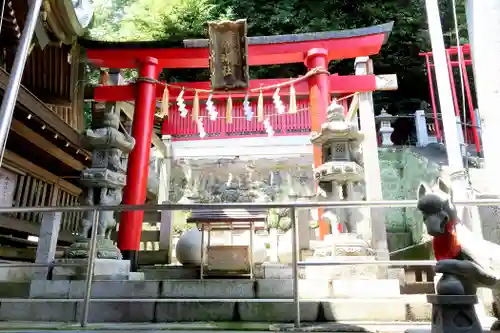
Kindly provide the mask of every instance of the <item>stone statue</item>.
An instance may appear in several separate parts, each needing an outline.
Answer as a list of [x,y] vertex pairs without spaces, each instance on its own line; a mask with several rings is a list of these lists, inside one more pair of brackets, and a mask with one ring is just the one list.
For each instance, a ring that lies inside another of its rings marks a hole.
[[[105,239],[109,239],[112,231],[116,228],[117,223],[114,217],[114,211],[102,211],[100,214],[98,235]],[[112,206],[120,204],[122,200],[122,190],[115,188],[102,188],[101,193],[100,204],[104,206]]]
[[[84,170],[81,176],[81,182],[86,188],[80,202],[85,205],[112,206],[120,204],[122,200],[122,191],[126,184],[126,164],[127,156],[133,149],[135,141],[128,133],[119,132],[119,114],[111,103],[95,103],[94,107],[92,129],[86,130],[86,136],[89,144],[92,148],[92,162],[91,167]],[[113,211],[101,211],[99,215],[98,226],[97,258],[122,259],[121,253],[110,238],[112,232],[115,228],[117,223]],[[86,212],[83,216],[77,241],[68,248],[64,255],[68,258],[87,258],[89,239],[92,233],[93,212]]]
[[[433,332],[483,332],[473,306],[477,301],[477,287],[485,287],[497,290],[500,288],[500,277],[496,268],[500,267],[500,261],[498,257],[500,246],[486,241],[475,235],[464,225],[458,220],[456,208],[452,201],[452,192],[451,187],[443,178],[438,178],[435,184],[432,188],[423,183],[419,186],[417,208],[421,211],[427,231],[433,238],[432,243],[435,256],[438,261],[436,265],[436,272],[444,274],[436,286],[436,295],[428,295],[428,299],[433,305]],[[500,321],[497,321],[490,330],[498,330]],[[449,303],[453,302],[454,306],[450,308]]]
[[[92,227],[93,216],[93,212],[89,211],[85,211],[82,218],[80,222],[80,235],[86,238],[90,238],[91,236],[90,232]],[[94,205],[94,197],[93,199],[94,194],[93,187],[83,192],[79,202],[83,205],[88,206]]]

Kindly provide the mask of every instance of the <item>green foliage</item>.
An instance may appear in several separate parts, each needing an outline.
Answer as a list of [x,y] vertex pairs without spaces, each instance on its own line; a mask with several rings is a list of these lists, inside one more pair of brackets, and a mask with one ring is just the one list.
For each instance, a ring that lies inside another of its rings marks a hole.
[[289,216],[289,209],[269,209],[267,215],[266,221],[266,225],[267,229],[276,229],[284,232],[288,231],[291,227],[291,220]]
[[92,117],[92,111],[91,102],[85,102],[84,105],[84,118],[85,128],[87,129],[91,127]]
[[206,0],[92,0],[96,14],[93,27],[90,31],[88,37],[92,39],[108,41],[137,41],[160,40],[169,38],[182,39],[206,35],[206,22],[214,17],[215,6]]
[[182,211],[173,211],[172,214],[172,223],[174,235],[175,234],[179,235],[188,230],[192,228],[196,226],[195,225],[191,223],[187,223],[187,219],[188,219],[191,213],[190,212]]
[[[428,85],[423,58],[418,55],[422,50],[430,50],[425,9],[423,0],[388,0],[354,1],[334,0],[326,1],[286,0],[265,1],[258,0],[93,0],[96,11],[94,27],[90,32],[89,37],[102,40],[115,41],[162,40],[206,37],[206,22],[211,20],[248,18],[249,36],[288,34],[359,28],[394,21],[395,25],[387,44],[382,49],[379,55],[373,57],[376,72],[380,74],[394,73],[398,75],[399,88],[397,92],[378,92],[374,94],[376,109],[384,107],[392,114],[412,112],[419,107],[421,100],[428,100]],[[305,69],[303,64],[289,64],[291,65],[251,67],[251,78],[259,78],[292,77],[303,74]],[[160,77],[171,82],[180,81],[208,80],[208,71],[204,69],[190,70],[165,70]],[[455,44],[453,13],[450,0],[441,0],[442,18],[447,45]],[[353,73],[353,59],[330,62],[329,70],[333,73],[348,74]],[[466,26],[464,1],[456,1],[461,42],[466,42]]]

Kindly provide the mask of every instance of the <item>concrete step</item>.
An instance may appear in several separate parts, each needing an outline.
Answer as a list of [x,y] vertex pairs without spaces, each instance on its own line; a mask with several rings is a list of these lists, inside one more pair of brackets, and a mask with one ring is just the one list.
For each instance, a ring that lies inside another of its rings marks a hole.
[[[191,322],[195,321],[232,322],[257,322],[280,323],[293,322],[295,317],[295,308],[293,303],[273,300],[263,302],[239,300],[224,300],[201,302],[194,301],[190,302],[175,301],[165,302],[144,302],[137,300],[118,302],[111,299],[102,299],[92,302],[89,312],[89,322]],[[300,302],[300,315],[303,322],[332,321],[429,321],[431,316],[431,306],[426,302],[397,298],[395,299],[349,299],[305,300]],[[45,321],[68,322],[78,321],[81,316],[82,306],[81,299],[75,300],[63,300],[55,299],[50,302],[37,302],[31,303],[27,300],[12,302],[1,302],[0,307],[0,321]]]
[[[92,288],[92,303],[89,316],[89,322],[177,322],[198,321],[293,322],[296,310],[291,300],[293,296],[293,283],[292,279],[230,280],[219,280],[116,281],[94,281]],[[337,285],[327,280],[299,280],[300,311],[302,320],[310,322],[321,321],[402,321],[406,320],[425,321],[430,319],[431,307],[426,300],[425,295],[400,295],[392,293],[394,288],[386,289],[355,284]],[[0,320],[59,321],[71,322],[80,318],[85,288],[85,281],[54,280],[56,281],[34,281],[30,284],[19,284],[8,293],[0,284],[2,299],[0,305]],[[331,298],[333,294],[341,295],[345,293],[344,297]],[[354,289],[351,294],[347,293],[349,288]]]
[[29,297],[31,281],[16,282],[2,281],[0,284],[0,298],[27,298]]

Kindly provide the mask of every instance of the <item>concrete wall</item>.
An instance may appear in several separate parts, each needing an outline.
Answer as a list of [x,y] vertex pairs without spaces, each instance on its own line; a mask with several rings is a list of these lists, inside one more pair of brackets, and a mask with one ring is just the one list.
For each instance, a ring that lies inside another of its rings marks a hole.
[[194,159],[232,157],[237,156],[246,157],[253,159],[275,157],[278,159],[282,157],[302,155],[307,156],[312,155],[312,146],[309,139],[309,135],[298,135],[297,136],[263,137],[224,139],[181,141],[173,141],[172,147],[175,159]]

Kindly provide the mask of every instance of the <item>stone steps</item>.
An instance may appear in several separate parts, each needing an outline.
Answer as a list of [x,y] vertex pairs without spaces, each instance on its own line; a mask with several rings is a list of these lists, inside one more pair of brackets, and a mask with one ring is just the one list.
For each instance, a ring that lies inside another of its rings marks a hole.
[[[92,291],[92,302],[89,314],[89,322],[180,322],[203,321],[266,322],[293,322],[296,310],[292,302],[293,280],[268,279],[264,280],[179,280],[157,281],[94,281]],[[385,297],[381,294],[372,294],[372,298],[355,296],[351,298],[332,298],[328,281],[316,280],[299,280],[299,287],[301,302],[301,319],[306,322],[325,321],[430,321],[431,307],[426,301],[425,295],[395,295],[391,297]],[[16,288],[10,283],[0,284],[0,320],[23,321],[58,321],[71,322],[80,319],[85,288],[85,281],[57,281],[34,281],[30,284],[18,284]],[[129,300],[119,302],[120,297]],[[199,297],[206,301],[194,301]],[[153,299],[162,299],[157,301],[147,301]],[[28,297],[35,301],[30,303]]]
[[[261,303],[239,300],[212,302],[141,302],[133,301],[119,302],[108,299],[92,303],[89,312],[89,322],[197,322],[201,321],[244,322],[257,322],[282,323],[293,322],[295,317],[295,308],[292,302],[277,302],[273,301]],[[336,321],[430,321],[431,307],[427,302],[414,301],[403,298],[397,299],[334,299],[317,301],[313,300],[301,300],[301,318],[302,322]],[[0,307],[0,321],[58,321],[67,322],[78,321],[81,316],[82,305],[79,301],[68,301],[42,302],[30,303],[26,301],[20,302],[1,302]]]

